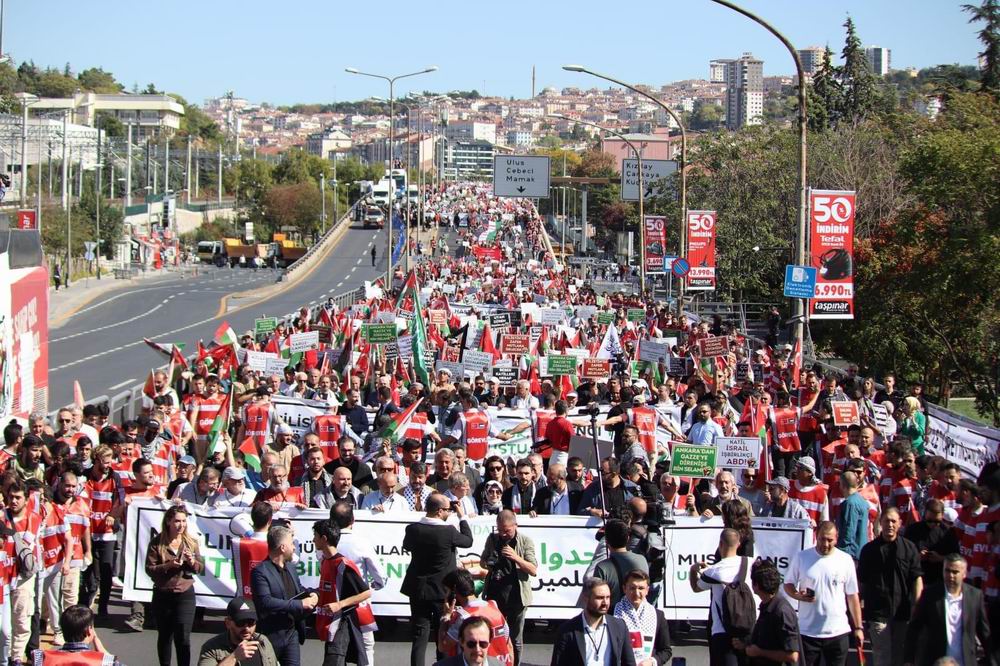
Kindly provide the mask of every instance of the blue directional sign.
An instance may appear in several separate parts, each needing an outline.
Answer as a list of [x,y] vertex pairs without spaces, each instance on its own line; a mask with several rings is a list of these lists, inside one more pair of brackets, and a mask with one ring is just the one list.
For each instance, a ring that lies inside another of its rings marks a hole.
[[796,298],[809,299],[814,298],[817,278],[817,269],[813,267],[807,266],[787,265],[786,268],[784,288],[784,296],[790,298]]
[[664,272],[671,271],[674,263],[679,257],[673,256],[663,256],[663,268]]
[[677,258],[673,263],[671,269],[675,276],[682,278],[688,274],[690,270],[690,263],[684,258]]

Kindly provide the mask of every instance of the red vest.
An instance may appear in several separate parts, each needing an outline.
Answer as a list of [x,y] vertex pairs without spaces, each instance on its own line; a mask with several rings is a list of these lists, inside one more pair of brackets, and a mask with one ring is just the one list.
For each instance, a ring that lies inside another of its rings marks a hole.
[[66,651],[54,649],[47,650],[34,650],[32,657],[34,666],[112,666],[116,660],[113,655],[93,650],[81,651]]
[[774,408],[775,423],[775,427],[777,434],[777,445],[780,451],[784,453],[796,452],[801,450],[801,445],[797,430],[798,426],[798,412],[794,407]]
[[299,486],[291,486],[283,495],[272,488],[266,488],[258,492],[254,499],[254,504],[264,501],[271,503],[275,511],[288,510],[293,509],[295,504],[305,504],[303,492],[303,488]]
[[[548,425],[555,417],[555,410],[539,409],[534,411],[534,441],[545,438]],[[546,447],[542,453],[543,458],[551,458],[552,447]]]
[[117,476],[120,484],[123,489],[128,489],[134,481],[134,475],[132,471],[132,465],[135,459],[126,457],[121,460],[116,462],[112,462],[111,467],[114,472]]
[[823,507],[827,504],[828,487],[821,483],[816,483],[812,486],[806,488],[802,488],[796,479],[791,485],[789,496],[797,501],[805,508],[811,519],[817,523],[817,524],[823,520]]
[[62,520],[67,523],[73,543],[72,567],[81,569],[83,565],[83,541],[90,523],[90,506],[84,498],[78,497],[63,505],[52,503],[53,510],[59,513]]
[[[195,436],[204,437],[208,435],[212,428],[215,419],[218,415],[226,396],[217,393],[215,396],[196,396],[192,401],[192,407],[197,406],[198,412],[198,416],[197,421],[194,425]],[[177,436],[181,435],[178,431]]]
[[[427,414],[423,412],[414,413],[404,429],[403,436],[400,440],[407,438],[412,438],[422,442],[425,431],[425,427],[428,422]],[[401,449],[401,446],[397,448]]]
[[[346,569],[351,568],[363,581],[364,579],[354,562],[338,553],[334,557],[321,559],[320,568],[320,580],[318,592],[318,600],[316,616],[316,631],[319,638],[328,642],[333,640],[342,617],[342,611],[335,614],[322,610],[322,606],[339,601],[343,578]],[[355,610],[359,628],[364,632],[373,631],[377,628],[374,615],[369,603],[365,601],[358,605]]]
[[339,451],[337,445],[338,441],[344,432],[343,416],[334,414],[323,414],[313,419],[311,429],[319,437],[320,441],[319,447],[323,450],[325,461],[332,461],[339,460]]
[[91,533],[93,541],[116,541],[116,535],[113,528],[106,525],[105,520],[120,499],[119,494],[120,490],[116,476],[113,472],[105,479],[95,481],[88,477],[85,487],[87,496],[90,501]]
[[486,413],[478,410],[470,410],[463,413],[465,424],[465,443],[468,460],[479,461],[485,459],[488,447],[489,427],[489,418]]
[[267,443],[269,437],[270,427],[271,404],[268,402],[264,403],[251,403],[244,408],[243,420],[245,436],[253,439],[259,448],[263,448]]
[[237,590],[242,591],[242,595],[248,599],[252,599],[251,576],[253,569],[268,558],[268,549],[266,541],[249,538],[233,537],[232,542],[232,550],[234,571],[236,579]]
[[41,543],[43,570],[47,572],[53,571],[61,567],[65,558],[67,542],[68,527],[59,512],[54,507],[50,507],[43,519],[38,533]]
[[638,407],[630,409],[630,423],[639,430],[639,442],[647,453],[655,452],[656,448],[656,429],[658,421],[658,414],[654,409],[647,407]]
[[476,600],[465,606],[457,607],[450,617],[444,620],[446,628],[442,635],[440,647],[443,654],[448,657],[458,656],[461,652],[458,632],[461,625],[467,617],[480,616],[487,620],[491,629],[491,641],[486,655],[496,658],[501,664],[513,664],[513,646],[509,637],[509,628],[503,615],[494,601],[486,601]]

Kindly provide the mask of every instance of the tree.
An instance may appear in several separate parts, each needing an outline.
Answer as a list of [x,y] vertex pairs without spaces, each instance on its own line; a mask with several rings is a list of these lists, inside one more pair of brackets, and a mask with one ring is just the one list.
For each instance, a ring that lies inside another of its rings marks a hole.
[[981,83],[982,89],[995,95],[1000,95],[1000,0],[983,0],[980,6],[965,4],[962,9],[971,15],[969,22],[983,24],[978,36],[983,45],[984,49],[980,54],[984,61]]
[[808,96],[807,104],[809,129],[815,132],[821,132],[827,129],[836,121],[839,111],[843,105],[841,88],[839,82],[840,73],[838,68],[832,64],[832,52],[827,46],[820,66],[814,74],[807,92]]
[[119,138],[126,135],[127,131],[124,125],[116,116],[108,112],[102,111],[97,114],[97,119],[96,126],[101,129],[105,137],[110,138]]
[[81,87],[85,90],[103,94],[115,94],[121,92],[124,88],[121,84],[117,82],[112,73],[104,71],[102,68],[89,68],[79,73],[77,79]]
[[79,87],[78,81],[71,76],[68,76],[55,70],[49,69],[44,72],[39,76],[34,90],[27,90],[41,97],[49,97],[64,98],[73,96]]
[[246,221],[263,224],[264,220],[264,207],[266,194],[273,182],[272,166],[264,160],[243,159],[232,168],[225,172],[223,179],[226,190],[235,192],[240,217]]
[[313,235],[318,231],[322,206],[319,188],[315,182],[303,182],[285,185],[275,185],[268,190],[264,202],[265,217],[275,231],[287,226],[294,227],[303,235]]
[[175,93],[169,93],[173,98],[184,107],[184,113],[180,121],[179,135],[192,137],[195,141],[212,142],[219,142],[223,138],[218,124],[198,106],[187,102],[185,98]]
[[841,104],[837,114],[840,119],[852,120],[872,116],[879,105],[879,95],[876,85],[876,80],[872,72],[852,19],[848,17],[844,25],[847,32],[842,56],[843,64],[839,69],[839,79],[841,91]]
[[153,83],[148,83],[146,87],[142,92],[142,94],[146,94],[153,95],[162,94],[162,91],[157,90],[157,89]]
[[292,148],[284,153],[280,162],[275,168],[273,173],[275,181],[280,184],[286,184],[316,182],[321,178],[328,178],[332,171],[332,164],[328,161],[314,155],[309,154],[300,148]]

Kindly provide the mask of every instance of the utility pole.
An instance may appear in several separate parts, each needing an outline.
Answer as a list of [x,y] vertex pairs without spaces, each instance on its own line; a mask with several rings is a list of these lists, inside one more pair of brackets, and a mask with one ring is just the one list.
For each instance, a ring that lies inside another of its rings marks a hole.
[[130,122],[127,126],[126,166],[126,176],[125,205],[127,207],[132,205],[132,123]]
[[100,260],[101,252],[100,223],[101,201],[102,191],[101,186],[102,168],[103,166],[101,160],[102,155],[101,146],[101,130],[98,125],[97,132],[97,160],[95,178],[95,188],[96,192],[95,203],[96,251],[96,276],[99,281],[101,278],[101,265]]
[[194,180],[193,187],[194,185],[194,196],[197,201],[199,196],[200,174],[200,164],[201,160],[196,153],[194,160],[194,167],[195,171]]
[[190,205],[191,197],[191,171],[192,149],[192,144],[190,134],[187,138],[186,166],[185,173],[185,181],[186,203]]
[[223,170],[222,165],[222,146],[220,142],[218,149],[218,174],[217,183],[218,185],[217,200],[218,205],[221,209],[222,201],[222,195],[223,189],[222,174]]
[[326,179],[324,174],[321,174],[320,182],[321,200],[321,214],[322,234],[326,234],[326,206],[325,191]]
[[62,205],[64,209],[68,209],[69,205],[69,195],[68,186],[69,170],[68,147],[67,136],[68,138],[68,126],[69,112],[64,113],[63,124],[62,151]]
[[165,142],[164,167],[164,195],[168,194],[170,191],[169,172],[170,160],[170,141],[168,136]]

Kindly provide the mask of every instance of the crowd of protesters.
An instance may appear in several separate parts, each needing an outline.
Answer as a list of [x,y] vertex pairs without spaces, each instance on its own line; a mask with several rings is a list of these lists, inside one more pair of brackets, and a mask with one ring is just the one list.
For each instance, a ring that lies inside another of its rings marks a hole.
[[[579,598],[583,613],[559,627],[553,640],[552,664],[665,664],[671,657],[670,629],[663,613],[647,600],[658,575],[649,547],[651,505],[667,516],[723,517],[717,553],[688,572],[693,591],[711,593],[708,629],[711,664],[843,664],[850,650],[869,644],[875,664],[996,662],[990,628],[1000,621],[1000,467],[991,462],[975,479],[963,478],[957,465],[925,450],[928,419],[919,386],[905,396],[893,378],[838,377],[807,366],[791,345],[759,344],[721,324],[676,317],[665,304],[637,294],[595,292],[586,278],[556,264],[529,202],[493,199],[483,186],[457,184],[428,196],[458,230],[455,252],[423,257],[411,273],[372,287],[353,307],[304,309],[261,339],[224,330],[190,362],[172,355],[170,370],[152,373],[138,418],[114,424],[102,404],[60,409],[54,424],[41,415],[4,427],[0,572],[0,657],[4,662],[85,663],[57,656],[79,651],[98,664],[109,660],[93,630],[93,617],[104,618],[120,572],[125,512],[139,498],[171,503],[144,559],[154,589],[152,604],[133,603],[125,629],[140,632],[153,619],[159,664],[189,665],[196,610],[194,583],[206,566],[186,526],[191,507],[243,507],[253,528],[233,548],[256,563],[226,611],[224,632],[201,646],[198,664],[299,664],[302,642],[310,635],[324,642],[324,664],[374,663],[376,620],[369,601],[386,579],[365,535],[353,530],[355,512],[424,514],[407,526],[403,547],[413,555],[401,591],[409,598],[413,631],[411,664],[424,664],[428,642],[445,664],[520,663],[525,618],[538,565],[532,540],[518,530],[518,521],[541,515],[580,515],[603,519],[599,545]],[[762,455],[756,467],[718,470],[712,478],[679,477],[670,472],[670,443],[709,445],[730,436],[762,437]],[[805,520],[813,529],[816,544],[794,555],[784,575],[771,559],[756,559],[752,516]],[[292,565],[297,548],[284,514],[306,507],[329,510],[330,517],[313,524],[313,540],[321,561],[319,589],[304,590]],[[596,405],[614,452],[592,471],[569,449],[575,426],[587,421],[582,410]],[[382,354],[361,336],[361,325],[386,311],[409,320],[414,354]],[[290,358],[284,373],[252,371],[246,352],[283,352],[291,334],[323,329],[328,343]],[[605,377],[548,376],[539,361],[548,352],[570,348],[609,362]],[[435,370],[425,358],[459,362],[466,347],[511,359],[516,378],[486,371],[455,377],[446,363]],[[271,398],[277,394],[327,403],[327,410],[299,435],[279,417]],[[455,560],[473,542],[468,517],[495,515],[496,527],[475,563]],[[502,332],[530,334],[530,349],[509,358],[488,314],[517,311]],[[536,451],[518,461],[491,454],[489,440],[507,440],[525,431]],[[642,342],[672,340],[669,359],[639,362]],[[526,410],[525,423],[505,430],[493,417],[496,407]],[[698,341],[724,335],[729,354],[703,359]],[[857,421],[842,425],[835,405],[855,402]],[[562,323],[543,325],[539,307],[567,313]],[[37,652],[47,622],[54,648]]]

